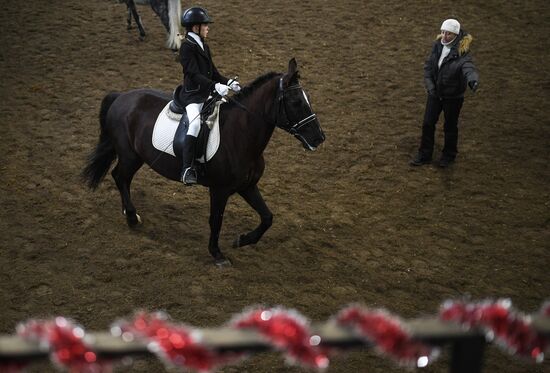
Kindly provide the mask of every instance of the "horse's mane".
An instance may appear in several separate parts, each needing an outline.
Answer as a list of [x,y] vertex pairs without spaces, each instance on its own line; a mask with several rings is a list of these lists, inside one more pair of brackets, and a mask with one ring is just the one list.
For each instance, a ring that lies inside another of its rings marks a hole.
[[233,97],[236,101],[241,101],[252,94],[253,92],[265,83],[270,80],[277,76],[281,76],[281,73],[269,72],[257,78],[250,84],[242,88],[240,92],[236,93]]

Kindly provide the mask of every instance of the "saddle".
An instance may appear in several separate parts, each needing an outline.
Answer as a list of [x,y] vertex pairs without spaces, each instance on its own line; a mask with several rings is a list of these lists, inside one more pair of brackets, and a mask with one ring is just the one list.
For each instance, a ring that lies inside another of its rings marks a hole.
[[179,98],[179,94],[181,90],[183,87],[182,85],[178,85],[174,91],[172,101],[170,102],[169,109],[172,113],[177,114],[183,114],[187,111],[185,111],[185,106],[181,102]]
[[[219,114],[219,106],[222,102],[226,102],[223,99],[219,100],[215,97],[210,96],[203,106],[203,110],[201,113],[201,126],[197,140],[197,144],[194,150],[194,158],[204,162],[206,158],[207,149],[210,130],[213,126],[214,122]],[[173,113],[181,116],[181,118],[173,140],[173,149],[175,154],[178,159],[181,159],[183,143],[189,126],[189,119],[186,112],[184,104],[179,99],[179,93],[182,88],[181,84],[174,90],[173,99],[169,105],[169,110]]]

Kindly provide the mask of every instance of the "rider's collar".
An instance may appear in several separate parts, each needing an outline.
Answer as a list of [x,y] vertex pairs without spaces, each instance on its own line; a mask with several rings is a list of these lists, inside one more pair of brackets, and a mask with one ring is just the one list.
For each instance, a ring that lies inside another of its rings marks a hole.
[[202,41],[200,37],[200,36],[195,33],[191,31],[190,30],[187,34],[194,39],[201,48],[203,50],[204,50],[204,46]]

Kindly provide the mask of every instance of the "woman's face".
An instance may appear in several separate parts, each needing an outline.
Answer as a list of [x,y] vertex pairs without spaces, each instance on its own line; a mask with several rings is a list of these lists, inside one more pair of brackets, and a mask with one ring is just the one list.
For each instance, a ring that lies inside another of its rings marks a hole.
[[207,37],[209,30],[209,25],[207,24],[201,24],[199,25],[194,25],[192,29],[192,31],[200,36],[200,37],[205,38]]
[[205,39],[206,39],[209,31],[209,24],[201,24],[200,27],[200,36]]
[[448,43],[452,41],[456,38],[457,34],[455,34],[451,32],[441,30],[442,40],[444,43]]

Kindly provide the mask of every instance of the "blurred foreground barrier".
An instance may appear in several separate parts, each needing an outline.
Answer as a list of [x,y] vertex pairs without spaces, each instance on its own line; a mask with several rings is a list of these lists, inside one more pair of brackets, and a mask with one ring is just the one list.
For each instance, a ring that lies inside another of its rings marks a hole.
[[538,314],[527,316],[514,311],[509,300],[474,302],[445,301],[436,317],[408,320],[402,320],[385,310],[371,309],[358,305],[348,306],[324,323],[312,323],[296,311],[282,308],[255,307],[236,315],[223,327],[202,329],[171,321],[167,315],[161,312],[150,313],[138,312],[133,318],[114,322],[109,332],[86,333],[83,328],[62,317],[45,320],[30,320],[17,326],[17,335],[0,335],[0,372],[21,372],[32,361],[48,358],[61,369],[66,369],[72,372],[110,372],[118,364],[136,356],[154,354],[168,366],[202,372],[209,372],[228,364],[233,364],[255,353],[273,350],[282,351],[288,362],[313,369],[325,369],[331,359],[343,350],[362,347],[375,348],[381,355],[407,367],[423,368],[437,358],[443,346],[450,346],[451,359],[449,372],[454,373],[481,373],[485,344],[495,341],[509,353],[522,359],[526,365],[543,362],[550,347],[550,303],[545,303]]

